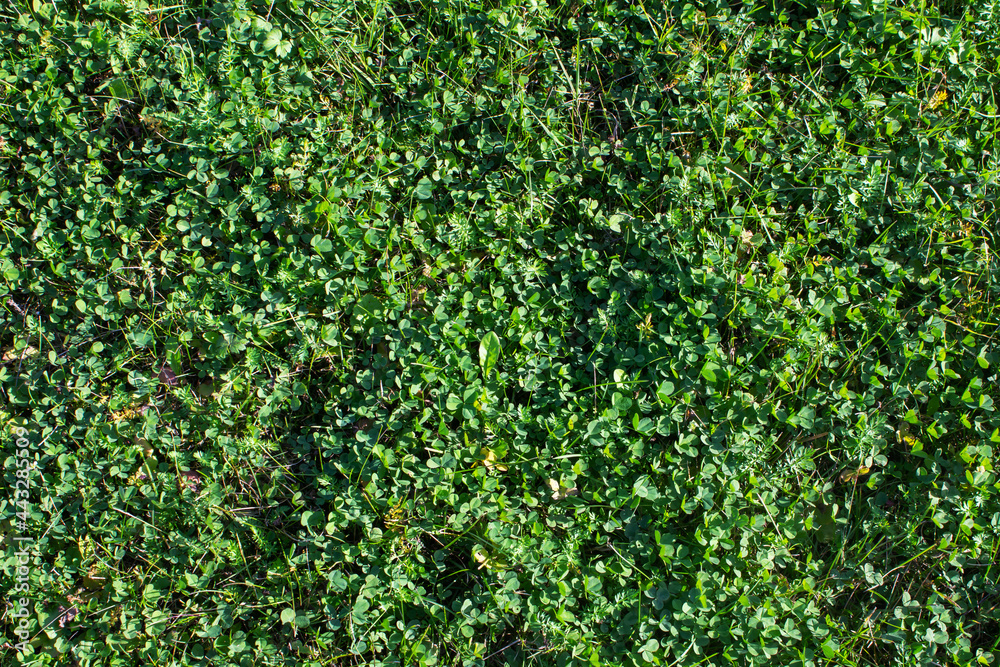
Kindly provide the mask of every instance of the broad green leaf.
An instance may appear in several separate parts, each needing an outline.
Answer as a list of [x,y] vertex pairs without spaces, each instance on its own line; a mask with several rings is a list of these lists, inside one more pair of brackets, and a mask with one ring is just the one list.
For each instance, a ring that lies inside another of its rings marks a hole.
[[333,249],[333,242],[329,239],[320,237],[319,234],[313,237],[311,243],[318,253],[330,253]]
[[484,336],[479,345],[479,361],[485,375],[489,375],[499,358],[501,353],[501,345],[497,334],[491,331]]
[[385,313],[385,309],[382,303],[373,295],[367,294],[358,301],[354,308],[354,314],[357,319],[362,322],[372,319],[382,318]]
[[670,381],[663,381],[657,389],[656,394],[659,400],[664,404],[668,404],[670,398],[673,394],[675,390],[674,384]]
[[267,33],[263,43],[264,48],[268,51],[276,49],[281,44],[282,33],[280,29],[274,28]]
[[576,616],[570,611],[564,608],[560,608],[557,612],[556,615],[559,620],[565,623],[568,623],[576,620]]
[[717,377],[715,371],[719,369],[718,365],[712,362],[707,362],[702,369],[701,374],[708,382],[713,383],[717,382]]
[[126,80],[122,77],[115,78],[109,85],[108,88],[109,93],[114,97],[120,99],[130,99],[132,96],[132,92]]
[[418,182],[416,186],[415,194],[418,199],[429,199],[433,194],[435,186],[434,182],[430,179],[426,177],[422,177]]

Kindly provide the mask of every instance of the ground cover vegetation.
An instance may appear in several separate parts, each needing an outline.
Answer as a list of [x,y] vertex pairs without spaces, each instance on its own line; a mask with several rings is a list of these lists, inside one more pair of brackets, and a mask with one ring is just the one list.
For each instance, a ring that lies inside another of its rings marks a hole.
[[[608,1],[15,0],[0,7],[0,423],[3,427],[4,665],[986,665],[996,660],[1000,635],[997,338],[1000,3],[908,1],[675,3]],[[16,651],[14,600],[28,596],[28,638]],[[26,512],[13,493],[24,458],[34,461]],[[24,593],[18,587],[18,536],[31,538]]]

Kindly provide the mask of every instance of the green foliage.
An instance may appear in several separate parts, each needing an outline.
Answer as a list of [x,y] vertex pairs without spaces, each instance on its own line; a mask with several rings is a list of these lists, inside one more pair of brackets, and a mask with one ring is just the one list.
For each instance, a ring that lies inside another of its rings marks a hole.
[[[15,489],[22,427],[35,465],[27,511],[1,497],[5,592],[15,600],[17,535],[30,536],[28,653],[5,650],[0,665],[879,665],[992,664],[998,651],[1000,518],[998,383],[997,110],[1000,4],[863,1],[822,3],[411,2],[19,0],[0,10],[0,407],[6,488]],[[3,635],[16,642],[10,614]]]

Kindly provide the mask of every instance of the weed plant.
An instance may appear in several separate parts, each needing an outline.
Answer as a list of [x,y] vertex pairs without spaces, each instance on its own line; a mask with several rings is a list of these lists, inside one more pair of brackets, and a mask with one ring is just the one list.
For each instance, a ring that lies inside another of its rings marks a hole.
[[[0,8],[0,413],[5,490],[0,499],[4,600],[2,665],[82,666],[599,665],[991,665],[1000,650],[1000,539],[997,209],[1000,3],[909,0],[672,3],[614,0],[12,0]],[[23,459],[33,461],[26,506],[15,493]],[[28,600],[25,643],[16,634],[21,596]],[[17,550],[28,543],[26,581]]]

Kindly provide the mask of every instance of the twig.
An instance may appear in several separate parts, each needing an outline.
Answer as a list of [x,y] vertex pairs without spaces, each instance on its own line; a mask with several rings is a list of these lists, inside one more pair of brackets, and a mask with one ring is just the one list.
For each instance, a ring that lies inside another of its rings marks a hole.
[[523,644],[523,640],[517,639],[512,642],[484,658],[485,661],[501,653],[512,646],[516,644]]

